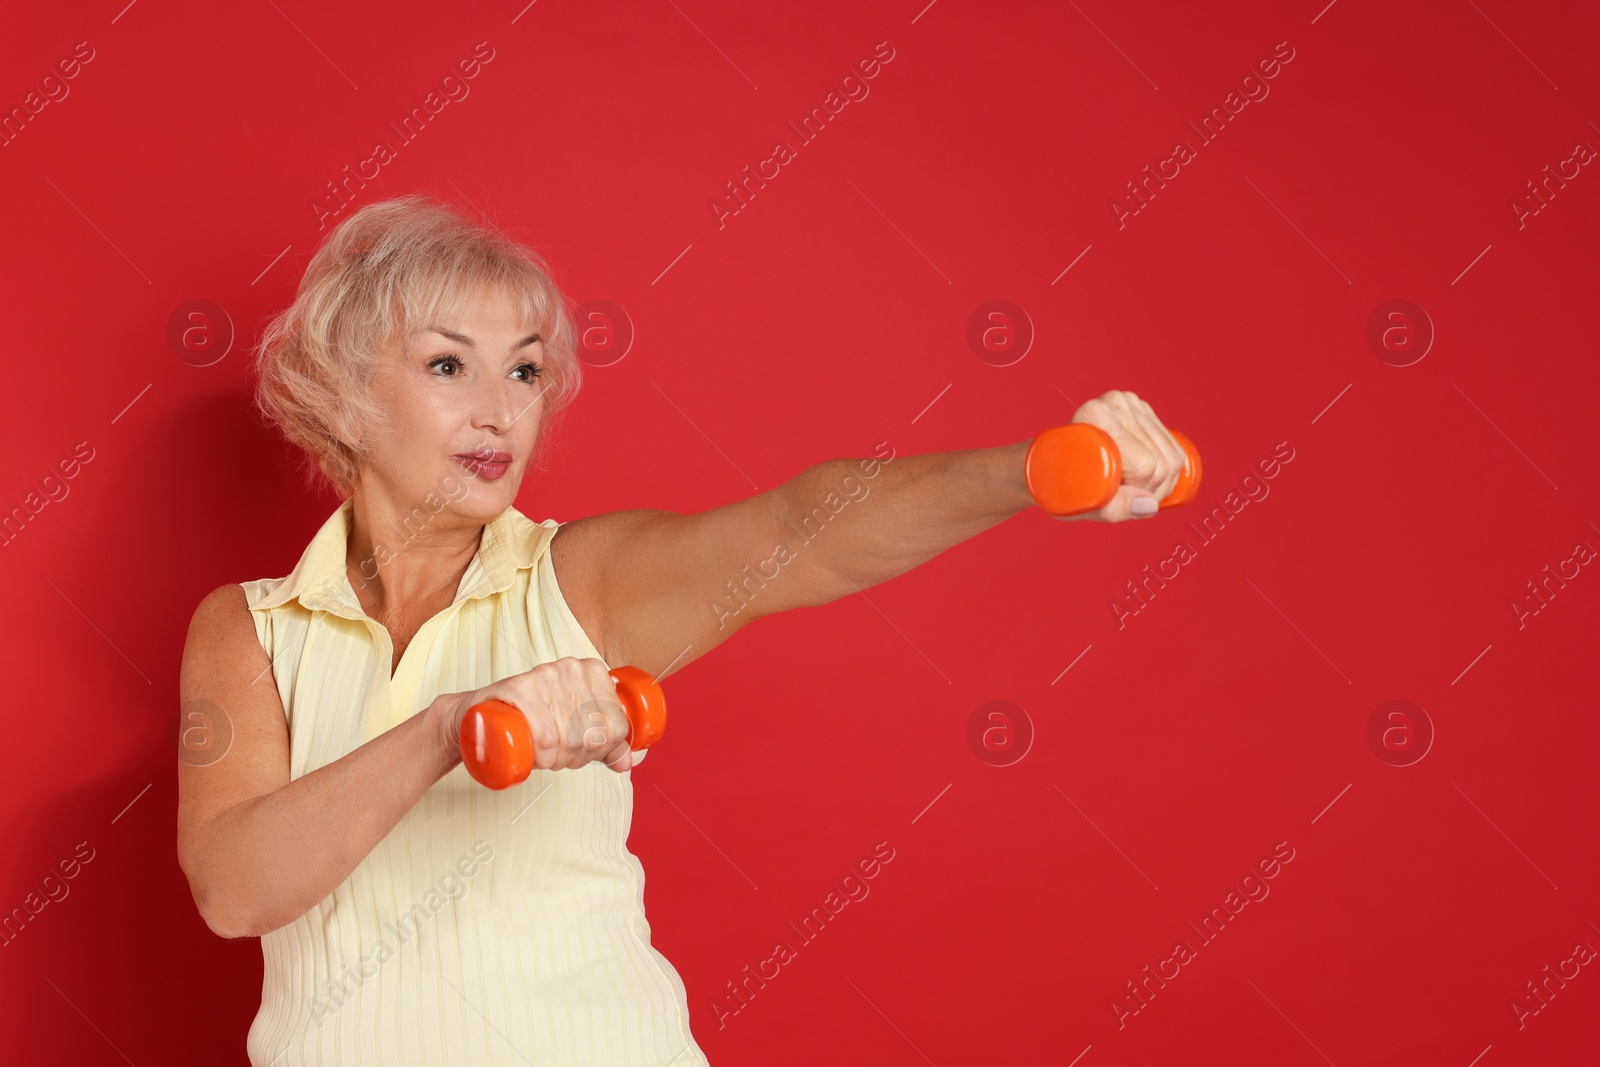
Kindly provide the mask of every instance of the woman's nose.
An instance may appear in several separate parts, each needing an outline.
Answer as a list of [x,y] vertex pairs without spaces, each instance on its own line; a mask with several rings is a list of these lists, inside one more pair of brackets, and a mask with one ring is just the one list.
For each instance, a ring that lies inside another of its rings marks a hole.
[[474,407],[474,425],[481,428],[506,431],[519,415],[514,403],[515,397],[509,383],[489,382],[478,390],[473,399]]

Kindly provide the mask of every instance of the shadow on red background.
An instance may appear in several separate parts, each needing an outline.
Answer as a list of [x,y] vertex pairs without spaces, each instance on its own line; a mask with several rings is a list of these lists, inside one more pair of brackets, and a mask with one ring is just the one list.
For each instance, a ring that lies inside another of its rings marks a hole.
[[[634,333],[625,358],[590,370],[550,470],[524,485],[518,507],[536,521],[638,506],[697,512],[775,485],[826,458],[988,447],[1026,440],[1109,388],[1134,390],[1205,453],[1206,482],[1188,514],[1104,528],[1026,513],[859,597],[763,621],[673,679],[674,731],[637,775],[632,849],[643,859],[654,942],[684,975],[697,1039],[714,1063],[1579,1063],[1595,1055],[1600,1012],[1596,730],[1594,402],[1596,15],[1576,4],[980,5],[575,5],[129,5],[14,12],[0,42],[10,339],[3,551],[12,724],[4,753],[5,913],[69,890],[0,938],[8,1062],[240,1063],[262,976],[258,943],[218,940],[200,921],[174,858],[176,671],[191,610],[217,584],[285,574],[336,500],[310,497],[250,406],[247,351],[330,225],[358,204],[421,189],[480,213],[548,256],[574,302],[612,301]],[[896,857],[776,979],[730,992],[881,841]],[[968,737],[973,714],[993,699],[1018,704],[1033,746],[1006,767]],[[494,58],[406,144],[391,127],[483,41]],[[172,316],[197,299],[222,309],[235,335],[222,358],[168,340]],[[989,348],[968,341],[974,311],[994,299],[1014,306]],[[329,192],[385,138],[398,147],[372,180]],[[874,50],[893,54],[846,104],[828,98]],[[729,195],[784,140],[793,158]],[[828,121],[809,141],[794,130],[817,107]]]

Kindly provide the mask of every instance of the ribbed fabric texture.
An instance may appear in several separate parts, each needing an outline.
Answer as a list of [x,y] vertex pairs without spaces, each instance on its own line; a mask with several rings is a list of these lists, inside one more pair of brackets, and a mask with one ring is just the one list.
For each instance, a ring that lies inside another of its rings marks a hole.
[[[592,764],[580,770],[534,771],[526,782],[502,791],[486,789],[459,765],[439,781],[330,895],[301,917],[261,938],[265,970],[261,1006],[248,1033],[247,1050],[253,1067],[443,1065],[617,1067],[707,1067],[690,1033],[685,987],[671,964],[652,946],[643,903],[644,869],[626,844],[632,813],[632,777]],[[288,717],[291,779],[325,766],[421,710],[441,693],[470,691],[565,655],[602,659],[561,596],[548,549],[559,522],[534,523],[512,507],[488,523],[451,606],[421,627],[390,679],[393,646],[386,630],[364,613],[346,575],[346,551],[352,500],[346,499],[316,534],[290,576],[241,583]]]

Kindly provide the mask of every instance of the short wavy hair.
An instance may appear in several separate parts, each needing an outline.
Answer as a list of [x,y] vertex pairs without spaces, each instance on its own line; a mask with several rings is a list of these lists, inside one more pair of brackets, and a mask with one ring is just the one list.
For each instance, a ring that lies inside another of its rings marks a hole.
[[319,472],[342,497],[352,493],[374,432],[386,425],[387,416],[371,390],[385,346],[430,323],[455,320],[483,287],[497,287],[510,294],[524,323],[541,334],[544,344],[544,389],[536,451],[542,451],[553,422],[578,394],[582,379],[572,313],[543,258],[491,226],[477,225],[445,203],[417,194],[375,202],[354,212],[330,233],[308,263],[292,304],[269,320],[255,349],[255,402],[264,418],[305,454],[308,482],[315,485]]

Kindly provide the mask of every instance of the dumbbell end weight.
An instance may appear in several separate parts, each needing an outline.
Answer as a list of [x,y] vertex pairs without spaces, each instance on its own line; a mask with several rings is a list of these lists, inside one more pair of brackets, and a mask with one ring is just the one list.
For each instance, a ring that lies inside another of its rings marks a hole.
[[[1110,435],[1090,423],[1072,423],[1047,429],[1032,440],[1025,455],[1025,479],[1029,492],[1042,509],[1054,517],[1071,516],[1097,510],[1112,502],[1123,480],[1121,455]],[[1163,509],[1192,501],[1199,489],[1201,470],[1199,452],[1190,439],[1181,432],[1171,431],[1185,453],[1185,465],[1172,492],[1158,506]]]
[[[527,719],[518,708],[501,700],[490,700],[471,707],[463,717],[460,734],[461,759],[472,777],[489,788],[504,789],[526,780],[535,767],[535,750]],[[630,724],[629,745],[636,752],[658,742],[665,731],[666,715],[664,692],[653,677],[637,667],[623,666],[609,671]]]
[[1188,503],[1197,495],[1201,479],[1201,459],[1197,448],[1189,438],[1180,431],[1170,431],[1185,453],[1185,465],[1172,492],[1160,502],[1159,508],[1164,509]]
[[463,716],[460,735],[460,748],[462,760],[472,777],[490,788],[502,789],[524,781],[535,767],[535,757],[530,728],[524,714],[513,705],[499,700],[491,700],[474,706]]

